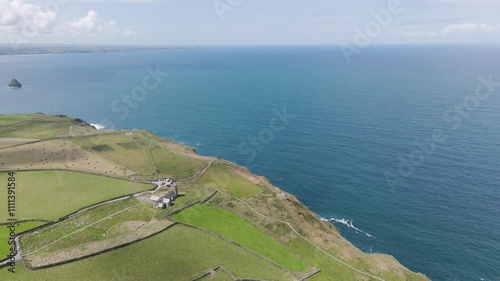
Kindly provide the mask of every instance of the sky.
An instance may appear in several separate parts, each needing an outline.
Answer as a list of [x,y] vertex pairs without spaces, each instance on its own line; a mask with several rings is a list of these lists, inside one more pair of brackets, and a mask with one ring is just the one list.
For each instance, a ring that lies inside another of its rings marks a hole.
[[296,0],[65,0],[0,0],[0,44],[17,44],[21,43],[151,45],[282,45],[327,44],[347,44],[351,45],[382,44],[500,43],[500,0]]

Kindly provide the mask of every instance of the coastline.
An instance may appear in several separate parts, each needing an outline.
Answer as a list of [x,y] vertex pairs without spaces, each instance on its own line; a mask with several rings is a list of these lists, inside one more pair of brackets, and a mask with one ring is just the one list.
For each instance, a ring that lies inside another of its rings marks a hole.
[[[227,193],[226,189],[222,190],[219,185],[231,186],[231,182],[220,180],[231,177],[221,172],[213,179],[216,185],[211,187],[215,188],[219,193],[238,202],[257,216],[274,223],[283,225],[290,229],[292,234],[312,246],[324,256],[340,266],[348,268],[357,274],[355,280],[366,280],[358,276],[362,276],[378,280],[429,280],[425,275],[413,272],[398,262],[394,257],[384,254],[368,254],[355,247],[351,242],[344,238],[332,223],[326,221],[313,212],[293,195],[272,184],[266,177],[253,174],[248,168],[218,157],[199,155],[193,147],[178,143],[162,137],[148,131],[137,129],[126,130],[118,129],[107,129],[98,124],[90,124],[78,118],[73,118],[62,115],[37,115],[40,120],[54,118],[58,123],[72,120],[68,123],[70,131],[57,137],[70,138],[75,137],[71,132],[71,127],[79,127],[87,130],[81,136],[104,136],[109,133],[121,132],[127,135],[146,136],[161,147],[173,153],[183,157],[204,161],[208,164],[205,168],[189,178],[184,179],[185,182],[193,182],[203,175],[211,165],[221,165],[228,168],[239,176],[263,189],[263,195],[278,199],[285,208],[279,215],[276,208],[267,202],[260,200],[264,197],[240,198]],[[283,219],[282,213],[286,214],[287,219]],[[244,214],[235,213],[247,219]],[[398,278],[388,277],[383,276],[398,276]],[[358,263],[362,261],[362,268]]]

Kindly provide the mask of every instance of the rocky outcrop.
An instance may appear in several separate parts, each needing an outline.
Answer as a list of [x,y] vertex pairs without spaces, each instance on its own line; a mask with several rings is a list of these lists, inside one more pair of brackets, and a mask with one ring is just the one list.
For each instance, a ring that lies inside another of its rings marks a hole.
[[22,84],[15,79],[11,79],[13,80],[8,84],[9,87],[16,88],[21,88],[22,86]]
[[75,123],[82,126],[91,126],[90,124],[83,120],[78,118],[76,118],[74,119],[74,123]]

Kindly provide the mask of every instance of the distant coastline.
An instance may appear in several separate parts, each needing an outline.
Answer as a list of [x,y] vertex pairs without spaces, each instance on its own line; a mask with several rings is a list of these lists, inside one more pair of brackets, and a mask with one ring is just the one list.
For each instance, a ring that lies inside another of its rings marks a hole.
[[122,52],[130,52],[142,50],[156,50],[197,48],[198,47],[168,46],[138,46],[98,45],[24,45],[14,46],[6,44],[0,44],[0,56],[13,55],[25,55],[48,54],[56,54],[79,53],[99,53]]

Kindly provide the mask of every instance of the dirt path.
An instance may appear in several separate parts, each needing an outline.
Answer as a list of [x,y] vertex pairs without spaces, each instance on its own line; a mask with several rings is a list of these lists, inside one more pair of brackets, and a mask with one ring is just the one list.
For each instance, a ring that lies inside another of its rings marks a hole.
[[[199,157],[195,157],[192,155],[177,152],[165,147],[160,143],[156,140],[145,137],[141,134],[139,134],[139,136],[145,139],[150,141],[151,143],[155,143],[160,147],[167,150],[172,153],[176,154],[176,155],[195,159],[207,162],[207,166],[196,174],[192,176],[192,177],[182,181],[183,182],[187,182],[196,181],[211,165],[213,163],[204,159],[200,159]],[[149,154],[150,154],[149,150],[147,150]]]
[[357,272],[380,281],[385,281],[385,280],[370,274],[366,272],[364,272],[356,268],[337,258],[326,251],[311,241],[306,237],[301,235],[289,222],[270,217],[266,215],[261,213],[254,209],[247,203],[241,199],[226,193],[220,190],[217,191],[241,202],[245,205],[252,211],[257,214],[268,219],[282,223],[283,223],[289,226],[292,231],[300,237],[306,240],[306,241],[331,258],[335,260]]
[[192,177],[182,181],[183,182],[193,182],[197,180],[211,165],[212,164],[211,162],[207,162],[208,164],[204,169],[200,171],[196,174],[192,176]]

